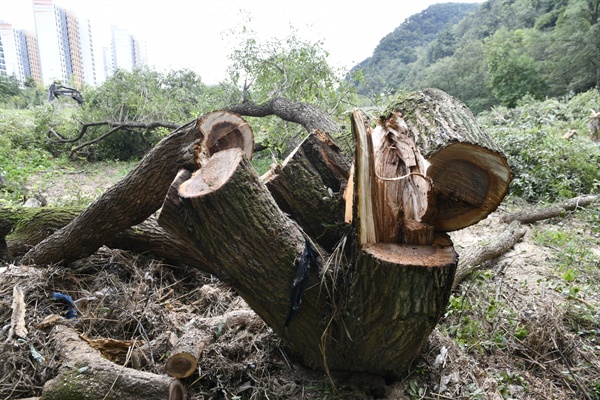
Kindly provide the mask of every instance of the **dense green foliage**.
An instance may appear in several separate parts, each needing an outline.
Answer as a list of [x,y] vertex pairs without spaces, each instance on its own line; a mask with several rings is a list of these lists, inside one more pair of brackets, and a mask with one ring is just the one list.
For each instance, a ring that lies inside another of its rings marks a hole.
[[0,185],[0,207],[9,202],[20,202],[29,190],[25,186],[27,178],[39,171],[66,164],[65,158],[57,159],[38,145],[34,138],[34,131],[32,111],[28,110],[0,110],[0,175],[6,179],[6,183]]
[[[571,92],[579,93],[600,86],[600,0],[488,0],[458,22],[437,34],[434,39],[413,41],[412,48],[404,48],[405,53],[418,57],[402,58],[390,50],[393,46],[377,47],[368,65],[364,65],[365,86],[375,93],[383,91],[412,90],[427,87],[438,87],[461,99],[477,113],[494,105],[514,107],[519,99],[527,95],[537,98],[564,96]],[[414,22],[412,16],[395,31],[407,30]],[[397,41],[406,47],[404,37]],[[446,19],[439,19],[438,23],[442,26]],[[383,87],[380,77],[385,77]]]
[[[232,103],[246,101],[260,104],[274,97],[284,97],[295,102],[307,102],[327,110],[335,117],[340,118],[345,110],[343,104],[356,90],[343,79],[343,72],[332,68],[327,61],[328,53],[324,50],[320,41],[313,42],[299,38],[298,33],[294,30],[285,38],[275,38],[267,40],[258,40],[256,32],[243,27],[228,34],[237,42],[230,55],[229,80],[230,86],[236,89],[231,98]],[[288,153],[303,136],[305,132],[301,127],[274,117],[272,118],[249,118],[257,136],[258,141],[267,145],[279,158]]]
[[25,108],[37,105],[41,105],[44,101],[45,95],[42,89],[36,86],[35,82],[32,78],[28,78],[24,83],[22,88],[16,76],[7,76],[0,74],[0,105],[6,108]]
[[[479,116],[480,123],[485,126],[505,152],[514,175],[511,187],[511,194],[531,201],[555,201],[583,194],[600,194],[600,146],[590,140],[587,124],[591,108],[600,109],[600,93],[593,90],[568,98],[537,101],[530,97],[523,98],[516,108],[497,107]],[[563,139],[564,134],[570,131],[575,131],[576,135],[569,139]]]

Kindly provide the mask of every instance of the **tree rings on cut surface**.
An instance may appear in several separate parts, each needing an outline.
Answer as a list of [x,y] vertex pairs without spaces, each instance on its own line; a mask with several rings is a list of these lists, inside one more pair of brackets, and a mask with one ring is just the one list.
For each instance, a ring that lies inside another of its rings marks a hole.
[[432,179],[436,194],[436,201],[437,215],[432,221],[436,231],[454,231],[476,223],[494,211],[506,195],[511,178],[511,173],[506,159],[500,153],[469,143],[455,143],[438,151],[429,159],[430,165],[426,174]]
[[247,158],[251,160],[254,148],[254,141],[253,132],[249,124],[239,115],[228,111],[220,110],[206,114],[199,119],[198,124],[200,131],[204,134],[203,149],[207,156],[211,156],[219,151],[234,148],[238,148],[243,150]]

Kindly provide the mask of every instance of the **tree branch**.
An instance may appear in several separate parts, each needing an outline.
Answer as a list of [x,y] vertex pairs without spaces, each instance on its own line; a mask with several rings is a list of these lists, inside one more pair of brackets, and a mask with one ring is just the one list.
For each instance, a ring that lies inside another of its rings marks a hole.
[[332,117],[319,107],[306,103],[296,102],[280,97],[275,97],[259,105],[248,101],[229,106],[227,110],[231,111],[244,116],[263,117],[272,115],[276,115],[283,120],[300,124],[310,133],[317,128],[330,133],[342,131],[340,125],[335,122]]
[[546,219],[557,217],[564,213],[566,211],[573,211],[577,209],[591,205],[598,201],[599,196],[584,195],[567,200],[560,204],[556,204],[546,207],[537,209],[527,210],[506,215],[502,218],[503,222],[508,223],[514,221],[518,221],[522,223],[530,223]]
[[110,120],[104,121],[88,122],[84,123],[83,122],[77,137],[69,139],[57,132],[52,128],[49,129],[48,134],[52,133],[58,139],[50,143],[74,143],[81,139],[84,135],[89,127],[102,126],[108,126],[112,128],[136,128],[150,130],[162,127],[170,129],[176,129],[181,126],[180,124],[164,121],[143,122],[139,121],[124,121],[122,122]]

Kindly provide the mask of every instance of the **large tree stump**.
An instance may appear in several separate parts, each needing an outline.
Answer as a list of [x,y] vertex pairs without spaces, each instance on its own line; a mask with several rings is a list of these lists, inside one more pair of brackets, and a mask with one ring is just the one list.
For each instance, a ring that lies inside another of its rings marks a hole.
[[[407,369],[443,313],[448,300],[457,263],[457,256],[445,231],[471,225],[493,211],[506,193],[510,172],[503,156],[476,124],[472,115],[458,102],[442,92],[433,90],[413,95],[371,129],[358,111],[353,114],[353,129],[357,137],[357,150],[354,171],[354,193],[345,193],[351,202],[356,238],[342,238],[332,258],[321,254],[325,267],[321,271],[305,266],[306,270],[296,271],[305,260],[308,243],[305,235],[323,235],[306,217],[321,218],[329,211],[320,203],[326,191],[325,176],[337,168],[336,163],[320,162],[325,170],[317,170],[306,155],[306,142],[278,169],[272,169],[265,180],[273,193],[272,197],[239,149],[216,153],[196,172],[181,171],[170,189],[159,217],[159,224],[176,237],[201,253],[207,270],[230,284],[274,331],[288,342],[292,350],[309,366],[337,370],[368,372],[397,377]],[[293,285],[295,296],[305,290],[301,305],[289,301]],[[281,208],[295,218],[302,231],[282,213]],[[296,319],[285,321],[299,305]],[[276,178],[284,178],[279,187],[273,188]],[[296,193],[301,199],[307,193],[308,199],[291,201]],[[311,183],[316,190],[304,191]],[[322,243],[332,249],[332,241]]]
[[[218,136],[210,147],[205,144],[195,151],[197,167],[180,169],[176,176],[173,168],[179,161],[156,159],[156,154],[168,154],[156,148],[152,160],[167,162],[158,192],[167,193],[158,222],[178,246],[163,250],[174,258],[183,258],[231,285],[269,326],[288,343],[291,350],[308,366],[333,370],[368,372],[395,378],[405,372],[443,313],[448,300],[457,263],[457,257],[445,232],[476,223],[495,209],[506,193],[511,174],[504,157],[462,104],[441,91],[428,90],[405,96],[373,129],[364,122],[360,111],[353,112],[352,126],[357,138],[353,177],[345,196],[348,206],[346,235],[327,238],[321,228],[332,221],[339,223],[341,212],[335,211],[333,219],[320,201],[336,189],[342,190],[347,173],[334,158],[334,146],[301,147],[280,170],[271,171],[282,180],[278,185],[267,179],[273,190],[272,196],[240,148],[223,150],[228,146],[250,148],[247,141]],[[135,179],[128,197],[144,203],[139,208],[147,211],[157,206],[155,197],[141,199],[140,179]],[[31,261],[47,247],[43,242],[31,249],[24,259]],[[309,196],[304,201],[290,201],[290,192]],[[320,250],[321,267],[315,244],[321,242],[333,255]],[[138,172],[153,173],[143,161]],[[163,183],[166,176],[173,180],[168,192]],[[206,129],[211,129],[211,123],[204,118]],[[69,229],[77,229],[82,218]],[[292,220],[280,208],[287,208]],[[50,243],[60,237],[54,234]],[[46,260],[57,260],[55,254]],[[340,237],[339,245],[331,245]],[[69,259],[59,252],[60,259]],[[315,159],[310,153],[320,153]]]

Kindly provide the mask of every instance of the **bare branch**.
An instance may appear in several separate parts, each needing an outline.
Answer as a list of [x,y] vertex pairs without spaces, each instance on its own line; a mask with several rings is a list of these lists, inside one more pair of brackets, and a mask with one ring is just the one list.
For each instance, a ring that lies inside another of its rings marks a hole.
[[297,123],[303,126],[309,132],[318,129],[332,133],[341,131],[340,125],[336,123],[330,115],[320,108],[308,103],[296,102],[280,97],[275,97],[261,104],[257,104],[249,101],[229,106],[227,110],[231,111],[244,116],[264,117],[271,115],[275,115],[286,121]]

